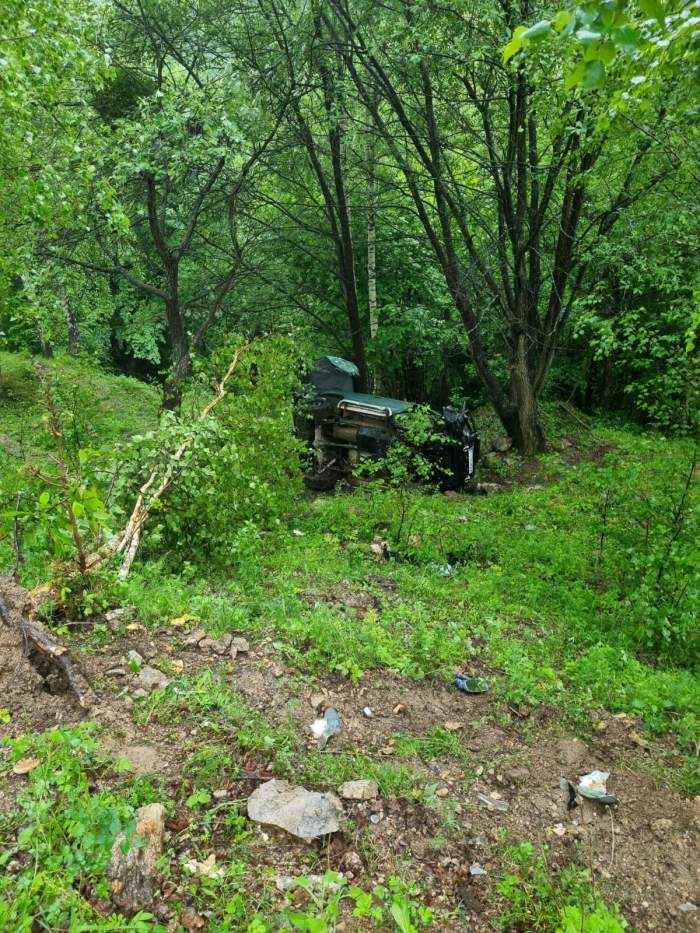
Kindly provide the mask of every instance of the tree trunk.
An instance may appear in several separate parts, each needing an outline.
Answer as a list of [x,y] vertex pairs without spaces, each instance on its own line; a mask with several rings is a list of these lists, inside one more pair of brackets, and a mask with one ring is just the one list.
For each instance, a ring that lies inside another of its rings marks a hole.
[[191,374],[192,369],[189,342],[180,306],[178,284],[178,268],[177,263],[173,263],[167,271],[168,285],[168,295],[165,302],[169,339],[172,355],[172,365],[171,374],[164,386],[163,408],[169,410],[179,410],[182,398],[182,384]]
[[63,308],[68,332],[69,351],[73,356],[78,354],[80,347],[80,331],[78,321],[65,285],[61,285],[61,295]]
[[515,410],[512,414],[508,414],[504,423],[516,447],[526,456],[533,456],[545,450],[545,437],[538,413],[538,399],[528,361],[527,344],[527,335],[521,332],[515,338],[515,344],[511,366],[510,389],[511,400]]
[[[368,148],[368,200],[367,223],[367,262],[368,302],[370,337],[372,342],[377,338],[379,327],[377,300],[376,259],[376,223],[377,207],[375,169],[375,148],[372,136]],[[373,378],[373,389],[375,393],[381,394],[383,380],[380,366],[376,363]]]
[[41,355],[45,358],[53,358],[54,354],[53,347],[47,338],[41,321],[37,318],[35,322],[40,348]]

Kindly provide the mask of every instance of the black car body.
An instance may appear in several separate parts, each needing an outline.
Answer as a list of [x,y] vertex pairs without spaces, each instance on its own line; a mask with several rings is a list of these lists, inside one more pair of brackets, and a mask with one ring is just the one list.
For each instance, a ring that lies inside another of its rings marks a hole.
[[[355,392],[355,380],[359,375],[358,368],[351,362],[335,356],[325,356],[315,361],[302,394],[299,407],[298,430],[314,451],[314,467],[305,478],[306,484],[313,489],[332,489],[340,478],[349,478],[360,462],[368,458],[379,459],[385,455],[390,445],[396,438],[406,442],[406,433],[402,429],[402,423],[416,406],[409,402],[397,399]],[[435,465],[434,481],[443,489],[460,489],[472,480],[479,455],[479,436],[466,410],[444,408],[441,414],[429,411],[434,423],[434,434],[440,436],[420,446],[419,452],[424,459]]]

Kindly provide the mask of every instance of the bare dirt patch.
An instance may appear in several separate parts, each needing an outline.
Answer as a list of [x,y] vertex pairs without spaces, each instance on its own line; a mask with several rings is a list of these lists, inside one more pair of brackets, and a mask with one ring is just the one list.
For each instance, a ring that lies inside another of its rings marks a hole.
[[[210,667],[272,722],[294,722],[302,745],[312,746],[309,725],[324,703],[337,707],[345,725],[342,734],[330,742],[326,754],[353,752],[411,767],[436,793],[435,805],[397,797],[346,803],[347,829],[325,842],[308,845],[270,828],[253,827],[255,867],[268,866],[278,875],[297,875],[332,868],[370,889],[393,873],[427,882],[427,901],[447,910],[462,904],[468,918],[453,930],[489,930],[500,908],[495,886],[504,865],[504,831],[508,842],[527,841],[550,848],[546,860],[552,872],[574,861],[590,866],[597,887],[618,904],[640,933],[664,930],[697,930],[697,913],[680,911],[683,904],[697,903],[700,877],[697,855],[700,803],[659,787],[646,768],[647,761],[672,757],[670,742],[639,744],[639,722],[601,713],[588,742],[557,731],[554,710],[524,718],[509,715],[493,695],[467,696],[450,684],[427,682],[417,684],[390,672],[368,673],[356,685],[336,675],[302,687],[268,640],[252,646],[229,666],[221,659],[183,645],[184,633],[168,627],[151,633],[140,627],[118,632],[106,647],[81,651],[79,639],[73,641],[72,652],[94,689],[95,705],[87,712],[33,665],[19,636],[6,626],[0,626],[0,705],[10,712],[10,722],[0,728],[13,735],[88,718],[104,726],[103,745],[118,758],[128,758],[135,774],[153,774],[163,779],[176,811],[170,819],[168,840],[174,869],[190,851],[189,826],[195,816],[182,805],[183,762],[203,741],[230,743],[194,721],[182,724],[152,720],[136,726],[133,714],[133,676],[126,659],[132,649],[173,677],[168,658],[187,675]],[[397,756],[396,736],[424,737],[437,726],[459,736],[465,757],[421,761]],[[612,772],[608,788],[621,799],[614,810],[584,801],[572,811],[558,784],[561,777],[573,779],[596,768]],[[227,799],[243,801],[270,774],[264,753],[234,753],[242,772],[221,786]],[[230,848],[223,819],[215,820],[210,843],[219,863],[225,863]],[[489,809],[477,798],[480,793],[506,802],[506,812]],[[11,805],[11,788],[0,789],[0,808]],[[478,861],[487,874],[473,877],[469,867]],[[360,615],[371,603],[363,600],[352,608]],[[187,900],[186,892],[174,888],[170,896]]]

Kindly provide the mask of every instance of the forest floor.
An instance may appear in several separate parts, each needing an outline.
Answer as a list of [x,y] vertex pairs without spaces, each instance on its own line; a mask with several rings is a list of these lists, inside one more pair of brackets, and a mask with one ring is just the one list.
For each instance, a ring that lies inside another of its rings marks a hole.
[[[661,931],[698,929],[700,802],[696,760],[688,756],[699,706],[697,680],[688,670],[636,660],[621,626],[629,611],[597,569],[599,479],[616,455],[618,481],[633,462],[656,457],[657,438],[594,425],[583,429],[557,420],[551,452],[535,463],[505,453],[489,459],[481,478],[493,486],[489,496],[355,493],[305,497],[279,530],[256,539],[256,548],[229,573],[206,574],[194,564],[177,574],[146,551],[110,608],[84,623],[57,614],[58,594],[44,588],[26,591],[5,578],[0,585],[7,602],[52,628],[68,645],[96,694],[90,710],[79,707],[60,678],[34,666],[18,633],[0,625],[0,792],[0,862],[6,874],[0,897],[0,930],[39,928],[81,930],[363,930],[618,930]],[[101,812],[125,814],[153,801],[165,804],[167,821],[155,898],[145,913],[128,922],[119,913],[105,878],[114,833],[100,836]],[[366,801],[344,800],[341,831],[309,843],[247,818],[248,796],[271,776],[314,790],[336,792],[345,780],[376,780],[380,794]],[[611,773],[607,788],[620,799],[613,808],[583,800],[572,810],[559,779],[573,780],[597,768]],[[319,751],[309,725],[329,705],[339,711],[344,729]],[[457,670],[478,676],[490,686],[487,694],[467,695],[453,685]],[[397,522],[410,525],[392,560],[381,557],[379,544],[396,539]],[[143,668],[155,668],[168,680],[152,691],[140,689]],[[249,643],[232,658],[225,646],[232,635]],[[2,901],[15,878],[16,906]],[[118,406],[119,386],[102,396]],[[6,436],[19,442],[19,417]],[[684,456],[683,448],[668,446],[665,457]],[[458,562],[449,569],[444,556],[458,553]]]

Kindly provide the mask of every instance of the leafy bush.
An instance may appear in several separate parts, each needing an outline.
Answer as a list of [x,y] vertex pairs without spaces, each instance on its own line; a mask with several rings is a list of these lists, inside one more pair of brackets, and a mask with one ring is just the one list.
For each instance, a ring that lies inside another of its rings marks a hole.
[[[179,564],[184,554],[189,561],[229,568],[233,565],[254,564],[259,552],[258,530],[278,525],[282,513],[293,505],[301,490],[300,445],[293,433],[293,406],[297,377],[294,344],[286,338],[269,338],[258,343],[243,355],[225,398],[210,418],[192,428],[189,406],[198,411],[211,394],[203,372],[180,417],[166,415],[159,430],[133,437],[124,452],[129,465],[121,480],[121,499],[124,510],[130,506],[133,489],[149,474],[154,464],[162,461],[163,451],[173,450],[194,432],[194,440],[177,468],[178,474],[161,508],[151,517],[145,552],[177,554]],[[221,350],[210,364],[218,376],[228,364],[231,355]]]

